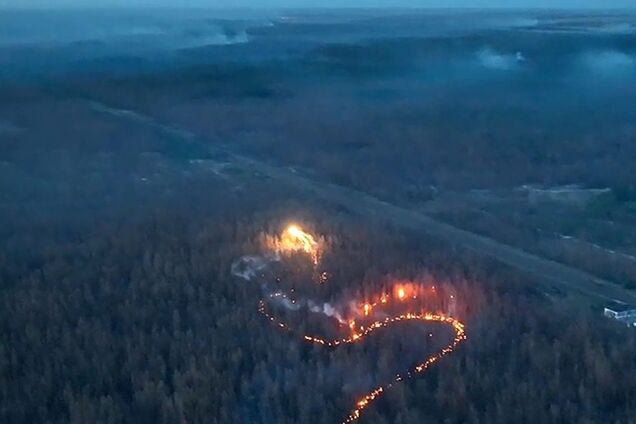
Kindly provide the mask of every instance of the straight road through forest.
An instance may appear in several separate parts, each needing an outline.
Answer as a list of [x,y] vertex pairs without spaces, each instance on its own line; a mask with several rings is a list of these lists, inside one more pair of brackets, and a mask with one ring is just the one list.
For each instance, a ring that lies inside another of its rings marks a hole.
[[636,294],[616,284],[596,277],[580,270],[538,256],[437,220],[420,212],[397,206],[357,190],[307,177],[288,168],[274,165],[233,152],[228,146],[209,143],[188,130],[160,123],[150,117],[132,111],[117,109],[95,102],[90,102],[90,106],[94,111],[150,127],[174,138],[181,138],[189,143],[195,140],[199,140],[212,150],[223,153],[237,166],[251,171],[255,171],[274,179],[282,181],[300,190],[311,193],[334,204],[342,206],[368,219],[422,232],[428,235],[462,247],[497,260],[507,265],[522,271],[537,281],[558,288],[572,290],[590,297],[594,300],[613,301],[636,304]]

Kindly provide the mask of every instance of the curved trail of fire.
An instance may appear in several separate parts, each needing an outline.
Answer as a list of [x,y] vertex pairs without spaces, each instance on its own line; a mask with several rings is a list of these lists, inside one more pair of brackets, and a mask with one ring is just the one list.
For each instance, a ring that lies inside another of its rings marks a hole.
[[[335,347],[339,345],[352,343],[360,341],[366,336],[370,335],[376,330],[404,321],[418,320],[426,322],[436,322],[448,324],[455,330],[455,336],[452,341],[437,353],[429,357],[424,361],[402,374],[397,374],[391,382],[378,386],[358,400],[355,407],[342,423],[346,424],[357,420],[365,409],[369,407],[371,403],[396,384],[417,374],[422,373],[435,363],[445,356],[453,352],[457,345],[467,338],[464,326],[461,322],[449,316],[430,313],[407,313],[396,316],[387,317],[382,320],[374,322],[367,326],[360,332],[354,330],[350,337],[328,340],[316,336],[304,335],[303,339],[311,343],[329,347]],[[268,312],[265,299],[260,299],[259,304],[259,312],[277,326],[285,330],[292,331],[288,325]],[[273,293],[270,297],[287,297],[281,293]]]
[[[297,310],[306,305],[313,312],[322,313],[337,320],[341,326],[348,326],[351,331],[351,336],[328,340],[314,335],[302,335],[303,339],[310,343],[332,348],[342,345],[359,342],[379,329],[408,321],[435,322],[448,325],[454,330],[455,335],[451,342],[439,351],[405,372],[397,375],[390,382],[376,387],[356,401],[355,406],[342,423],[347,424],[357,420],[365,409],[385,392],[396,384],[417,374],[422,373],[439,360],[453,352],[456,347],[467,338],[463,323],[449,315],[427,312],[414,313],[410,312],[385,317],[365,325],[356,326],[355,320],[346,320],[330,305],[326,303],[321,306],[311,300],[297,301],[281,291],[274,291],[259,301],[258,310],[273,324],[286,331],[293,332],[289,325],[278,318],[267,309],[268,300],[272,302],[277,301],[287,309]],[[290,225],[278,238],[268,238],[267,245],[273,252],[264,257],[246,256],[238,260],[232,267],[233,274],[249,281],[272,262],[280,260],[282,254],[292,252],[303,252],[311,257],[318,283],[326,282],[325,273],[319,273],[317,269],[322,252],[322,245],[310,234],[305,232],[296,225]],[[377,302],[362,304],[362,315],[368,318],[375,307],[387,307],[394,302],[399,303],[407,300],[406,286],[398,286],[392,294],[382,294]]]

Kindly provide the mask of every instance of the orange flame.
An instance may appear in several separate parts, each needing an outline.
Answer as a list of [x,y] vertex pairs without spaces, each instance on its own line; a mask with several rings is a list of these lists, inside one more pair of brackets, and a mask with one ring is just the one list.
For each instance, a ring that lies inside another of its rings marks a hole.
[[[320,244],[313,235],[305,231],[298,224],[290,224],[281,234],[278,238],[273,239],[268,242],[270,248],[279,253],[305,252],[311,257],[313,265],[317,267],[321,254],[321,246]],[[326,274],[322,277],[326,278]]]
[[400,299],[404,299],[406,294],[405,295],[405,291],[403,287],[399,287],[397,291],[398,298]]

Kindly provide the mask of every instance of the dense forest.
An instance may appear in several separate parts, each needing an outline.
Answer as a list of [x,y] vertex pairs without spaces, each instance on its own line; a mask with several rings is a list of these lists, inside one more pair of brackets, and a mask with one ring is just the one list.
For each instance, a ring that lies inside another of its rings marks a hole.
[[[260,289],[230,275],[231,262],[244,253],[258,252],[258,241],[264,231],[273,231],[289,218],[289,211],[329,239],[335,253],[324,258],[335,282],[326,295],[330,297],[367,290],[392,273],[406,278],[425,272],[454,286],[460,300],[458,313],[466,322],[469,340],[428,372],[393,388],[361,420],[374,423],[469,422],[592,422],[634,423],[636,334],[560,299],[554,302],[503,267],[415,235],[381,227],[364,227],[331,211],[307,213],[301,202],[269,193],[277,206],[227,195],[225,204],[187,210],[177,206],[133,211],[125,220],[103,219],[90,225],[68,224],[62,233],[14,234],[1,250],[2,286],[0,372],[0,421],[16,423],[49,422],[151,423],[202,422],[288,423],[303,422],[331,423],[341,421],[356,395],[379,381],[373,379],[402,369],[408,357],[434,348],[418,342],[421,331],[432,331],[441,340],[449,336],[445,329],[406,327],[370,338],[360,346],[323,350],[305,344],[292,334],[278,332],[256,310]],[[237,213],[239,203],[255,211]]]

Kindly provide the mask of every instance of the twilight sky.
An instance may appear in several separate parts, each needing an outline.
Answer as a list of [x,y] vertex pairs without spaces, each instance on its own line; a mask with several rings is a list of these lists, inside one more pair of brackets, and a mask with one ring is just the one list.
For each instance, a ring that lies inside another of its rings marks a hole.
[[27,7],[50,8],[60,6],[102,7],[119,6],[162,6],[185,7],[190,6],[203,7],[207,6],[220,8],[245,7],[259,8],[266,7],[406,7],[515,7],[574,8],[636,8],[636,0],[0,0],[0,7]]

